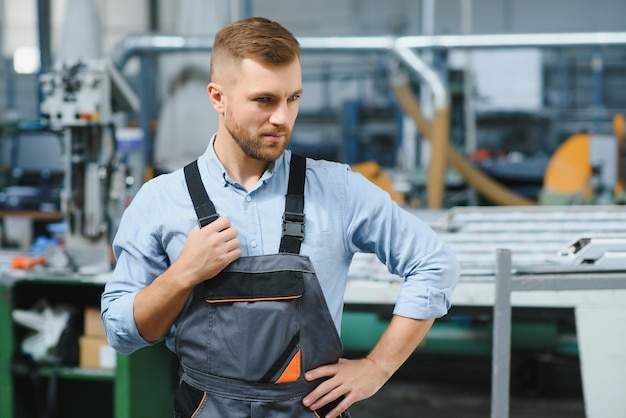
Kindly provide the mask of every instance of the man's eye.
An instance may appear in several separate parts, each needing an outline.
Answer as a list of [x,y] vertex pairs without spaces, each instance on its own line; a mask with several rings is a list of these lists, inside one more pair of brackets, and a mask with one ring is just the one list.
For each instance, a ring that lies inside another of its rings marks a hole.
[[262,103],[269,103],[271,99],[268,97],[260,97],[256,99],[257,102]]
[[296,101],[300,99],[301,97],[301,95],[299,94],[295,94],[297,95],[294,95],[290,97],[290,101]]

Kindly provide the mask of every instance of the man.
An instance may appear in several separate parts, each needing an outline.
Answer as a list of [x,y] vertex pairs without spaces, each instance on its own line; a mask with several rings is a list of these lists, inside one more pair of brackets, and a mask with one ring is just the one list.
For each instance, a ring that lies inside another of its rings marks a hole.
[[[204,154],[196,162],[144,184],[125,213],[113,244],[117,265],[102,297],[102,315],[110,344],[124,354],[165,338],[169,347],[177,353],[181,363],[181,383],[176,395],[176,417],[346,417],[349,405],[374,395],[416,348],[435,320],[449,310],[450,296],[458,277],[458,263],[442,240],[420,220],[397,206],[388,194],[342,164],[302,159],[286,150],[297,114],[302,85],[299,42],[284,27],[265,18],[252,18],[228,24],[215,36],[207,94],[219,116],[219,127]],[[355,252],[374,252],[390,271],[405,279],[388,328],[367,358],[352,360],[342,359],[339,333],[347,272]]]

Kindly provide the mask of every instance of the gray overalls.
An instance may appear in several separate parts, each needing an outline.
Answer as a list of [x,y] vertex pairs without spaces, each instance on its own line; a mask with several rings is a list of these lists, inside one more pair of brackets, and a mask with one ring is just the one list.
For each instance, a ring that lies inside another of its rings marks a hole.
[[[342,353],[342,345],[328,309],[317,278],[308,257],[299,255],[301,241],[304,237],[304,186],[306,161],[303,157],[292,155],[288,190],[283,218],[283,232],[279,253],[270,255],[242,257],[232,263],[217,276],[198,285],[194,290],[191,302],[177,324],[176,335],[176,350],[181,364],[181,379],[175,400],[175,418],[303,418],[323,417],[336,403],[314,413],[302,405],[302,398],[322,381],[306,382],[303,373],[318,366],[337,362]],[[197,161],[185,167],[186,181],[201,227],[217,219],[218,215],[202,184]]]

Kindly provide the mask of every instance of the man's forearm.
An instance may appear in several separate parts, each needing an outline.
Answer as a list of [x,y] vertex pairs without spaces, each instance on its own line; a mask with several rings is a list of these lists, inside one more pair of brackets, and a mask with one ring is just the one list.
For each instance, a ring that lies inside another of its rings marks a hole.
[[417,348],[433,324],[434,319],[420,320],[394,315],[389,325],[367,358],[373,361],[386,375],[387,379],[391,377]]
[[185,281],[181,280],[181,276],[177,274],[174,263],[168,270],[158,277],[148,286],[140,290],[135,297],[133,309],[133,313],[137,329],[142,338],[149,342],[154,342],[165,336],[184,307],[194,287],[185,285]]

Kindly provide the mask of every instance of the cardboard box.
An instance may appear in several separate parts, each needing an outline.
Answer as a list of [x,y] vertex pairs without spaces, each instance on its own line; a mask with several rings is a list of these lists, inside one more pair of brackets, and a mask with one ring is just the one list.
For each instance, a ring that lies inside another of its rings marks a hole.
[[91,368],[114,369],[116,366],[116,353],[112,347],[107,342],[106,338],[97,336],[84,336],[79,339],[80,354],[79,357],[79,365],[83,368]]
[[101,318],[101,311],[99,307],[86,307],[84,313],[84,330],[83,334],[86,336],[93,336],[104,337],[105,333],[103,325]]

